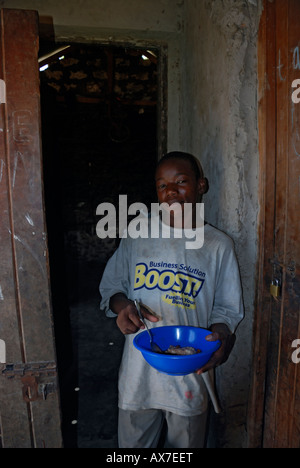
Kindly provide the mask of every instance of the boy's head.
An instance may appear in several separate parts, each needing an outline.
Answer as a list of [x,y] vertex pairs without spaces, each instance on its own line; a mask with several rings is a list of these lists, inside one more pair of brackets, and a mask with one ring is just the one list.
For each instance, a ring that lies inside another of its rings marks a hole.
[[[165,201],[160,199],[160,195],[168,188],[166,183],[168,177],[170,189],[173,181],[177,180],[173,187],[181,187],[189,185],[189,189],[197,192],[198,198],[202,199],[202,195],[208,191],[208,180],[204,177],[204,173],[200,162],[192,155],[186,152],[174,151],[175,152],[170,152],[164,155],[159,161],[156,168],[155,178],[158,197],[160,202]],[[185,180],[181,180],[182,176],[186,176]]]
[[204,178],[204,173],[202,167],[200,163],[192,154],[184,152],[178,151],[175,151],[167,153],[158,161],[157,168],[166,161],[168,161],[176,159],[189,162],[190,165],[197,179],[202,178]]
[[[193,156],[188,153],[178,152],[172,152],[167,154],[158,162],[155,175],[156,188],[158,199],[160,203],[167,203],[172,209],[172,215],[174,219],[171,220],[172,226],[176,217],[181,220],[186,212],[187,206],[192,206],[194,207],[191,213],[194,218],[196,203],[201,201],[202,195],[207,192],[208,185],[207,180],[204,176],[203,171],[201,166]],[[181,210],[177,211],[180,206]],[[193,225],[195,224],[193,219]]]

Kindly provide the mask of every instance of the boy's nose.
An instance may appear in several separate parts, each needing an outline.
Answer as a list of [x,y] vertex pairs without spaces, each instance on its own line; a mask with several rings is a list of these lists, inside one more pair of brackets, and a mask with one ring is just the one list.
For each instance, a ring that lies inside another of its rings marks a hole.
[[166,190],[167,194],[177,193],[178,192],[176,184],[168,184]]

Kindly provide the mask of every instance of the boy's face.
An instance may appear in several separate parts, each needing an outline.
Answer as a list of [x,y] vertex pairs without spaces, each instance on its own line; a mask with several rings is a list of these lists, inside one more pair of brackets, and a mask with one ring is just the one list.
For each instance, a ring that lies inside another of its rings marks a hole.
[[181,159],[172,159],[165,162],[158,167],[155,178],[156,180],[156,189],[158,197],[160,203],[166,202],[170,205],[176,202],[181,204],[188,203],[196,203],[197,201],[198,195],[204,192],[200,190],[202,186],[201,181],[204,179],[196,179],[196,176],[189,162]]
[[189,203],[196,205],[198,195],[204,193],[203,179],[197,179],[191,164],[187,161],[175,158],[162,163],[158,168],[155,175],[156,183],[156,188],[158,199],[160,203],[166,203],[170,206],[175,203],[179,203],[182,207],[182,215],[183,213],[184,203]]

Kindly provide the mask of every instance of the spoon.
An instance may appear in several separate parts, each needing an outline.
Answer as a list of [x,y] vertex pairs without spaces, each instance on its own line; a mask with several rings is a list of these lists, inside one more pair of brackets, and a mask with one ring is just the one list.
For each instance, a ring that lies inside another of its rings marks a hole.
[[163,352],[159,346],[155,343],[154,343],[152,334],[149,329],[145,320],[141,312],[140,306],[137,300],[134,300],[135,305],[137,309],[140,320],[142,321],[146,328],[150,337],[150,342],[151,350],[154,352],[159,353],[163,353]]

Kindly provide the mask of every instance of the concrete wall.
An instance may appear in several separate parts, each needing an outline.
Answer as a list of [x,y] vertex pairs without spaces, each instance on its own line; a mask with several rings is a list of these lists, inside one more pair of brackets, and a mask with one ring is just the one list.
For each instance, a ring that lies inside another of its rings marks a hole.
[[220,433],[218,442],[220,446],[235,447],[243,446],[246,433],[246,414],[251,365],[251,352],[252,326],[255,290],[257,246],[258,188],[258,139],[257,116],[257,59],[256,52],[257,36],[261,7],[260,2],[247,0],[208,0],[203,1],[191,0],[185,2],[185,20],[184,41],[182,56],[186,58],[182,70],[182,118],[181,147],[185,150],[197,155],[201,161],[210,184],[209,192],[205,197],[205,215],[207,220],[230,235],[234,240],[241,270],[245,308],[245,318],[237,331],[237,344],[228,362],[216,370],[221,399],[226,409],[225,413],[216,419],[216,427]]
[[19,8],[37,10],[40,15],[48,16],[52,16],[55,28],[62,27],[70,27],[75,31],[78,27],[85,28],[107,29],[118,30],[129,30],[133,32],[137,30],[152,32],[178,32],[182,26],[182,6],[184,2],[181,0],[144,0],[140,1],[132,0],[69,0],[62,2],[58,0],[0,0],[0,6],[3,8]]

